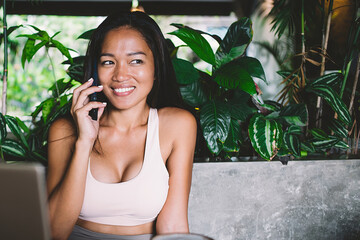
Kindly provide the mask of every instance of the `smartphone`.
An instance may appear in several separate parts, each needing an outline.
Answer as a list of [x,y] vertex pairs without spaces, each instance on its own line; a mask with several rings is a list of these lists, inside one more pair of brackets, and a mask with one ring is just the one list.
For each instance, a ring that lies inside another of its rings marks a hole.
[[[98,86],[98,76],[97,65],[97,61],[95,60],[94,62],[92,74],[93,81],[92,86]],[[97,121],[98,109],[96,108],[94,108],[90,110],[89,114],[93,120]],[[97,93],[95,92],[89,95],[89,100],[92,101],[97,101]]]

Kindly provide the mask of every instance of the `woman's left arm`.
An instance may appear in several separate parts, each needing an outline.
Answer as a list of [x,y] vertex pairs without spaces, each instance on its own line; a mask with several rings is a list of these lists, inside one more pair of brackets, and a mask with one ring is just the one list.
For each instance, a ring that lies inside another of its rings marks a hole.
[[171,108],[163,110],[162,119],[160,122],[160,126],[164,126],[161,132],[165,139],[173,141],[166,141],[167,143],[171,142],[171,145],[166,148],[170,150],[166,164],[169,174],[169,189],[167,199],[157,219],[156,226],[156,230],[157,234],[174,233],[189,233],[188,218],[188,202],[191,184],[193,160],[195,148],[197,123],[193,115],[185,110]]

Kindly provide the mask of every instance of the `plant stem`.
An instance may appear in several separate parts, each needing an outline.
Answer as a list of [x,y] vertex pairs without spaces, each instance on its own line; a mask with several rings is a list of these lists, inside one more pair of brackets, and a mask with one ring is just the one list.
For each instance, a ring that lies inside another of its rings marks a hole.
[[303,63],[305,60],[305,37],[304,35],[305,29],[304,10],[304,1],[306,0],[302,0],[301,17],[301,37],[302,51],[302,55],[303,53],[302,57]]
[[348,107],[350,114],[351,114],[353,106],[353,104],[355,97],[357,85],[359,76],[360,68],[360,53],[358,53],[357,65],[356,70],[354,82],[352,91],[350,103],[349,104],[349,109]]
[[[332,12],[333,5],[333,1],[331,0],[329,4],[328,14],[326,19],[324,16],[323,21],[324,21],[322,31],[323,31],[322,42],[322,59],[321,63],[320,76],[323,76],[325,72],[326,66],[325,61],[326,63],[326,57],[325,59],[326,54],[330,31],[331,21],[333,10]],[[316,117],[317,121],[316,126],[321,129],[322,107],[322,99],[318,95],[317,100],[317,104],[316,106],[317,110]],[[326,26],[325,23],[325,18],[326,20]]]
[[57,93],[57,97],[61,96],[60,95],[59,89],[58,86],[55,72],[55,68],[51,57],[49,53],[49,49],[47,48],[46,47],[46,52],[50,61],[50,63],[52,68],[53,78],[54,76],[55,85]]
[[8,61],[7,42],[7,34],[6,9],[6,0],[3,0],[3,26],[4,46],[4,70],[2,79],[3,81],[2,100],[2,111],[3,115],[6,115],[7,109],[7,86],[8,66]]

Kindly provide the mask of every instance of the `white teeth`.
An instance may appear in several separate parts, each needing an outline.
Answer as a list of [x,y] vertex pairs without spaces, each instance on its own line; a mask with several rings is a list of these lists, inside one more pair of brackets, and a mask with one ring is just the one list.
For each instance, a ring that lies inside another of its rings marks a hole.
[[114,89],[116,91],[114,92],[121,93],[133,90],[135,87],[130,87],[128,88],[120,88]]

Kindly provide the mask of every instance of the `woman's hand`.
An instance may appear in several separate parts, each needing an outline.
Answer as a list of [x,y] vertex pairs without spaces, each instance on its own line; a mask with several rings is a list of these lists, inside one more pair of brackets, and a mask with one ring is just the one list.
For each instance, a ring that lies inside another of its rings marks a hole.
[[95,141],[97,137],[99,129],[99,121],[92,120],[89,114],[90,110],[94,108],[98,108],[98,120],[103,113],[106,103],[96,102],[89,102],[89,95],[95,92],[102,92],[102,86],[92,86],[93,79],[91,78],[89,81],[83,84],[74,90],[72,103],[71,110],[71,114],[76,124],[78,133],[78,139],[89,141]]

